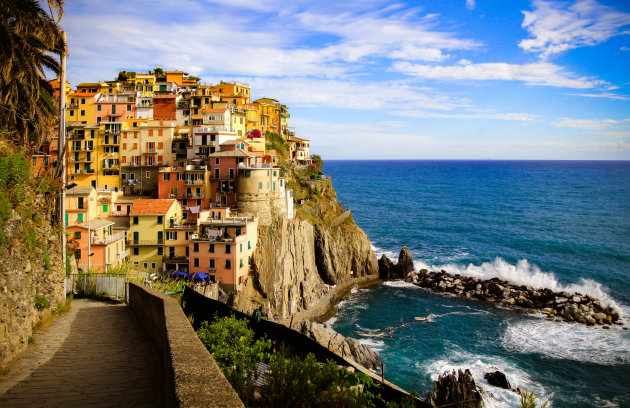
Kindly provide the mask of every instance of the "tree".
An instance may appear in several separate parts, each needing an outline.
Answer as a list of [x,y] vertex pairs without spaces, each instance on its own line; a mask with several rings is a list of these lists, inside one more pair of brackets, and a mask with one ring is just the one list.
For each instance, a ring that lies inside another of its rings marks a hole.
[[0,8],[0,128],[13,133],[14,143],[39,145],[42,140],[50,131],[57,104],[52,98],[53,90],[46,78],[46,69],[59,75],[60,65],[55,56],[65,52],[66,45],[63,40],[62,32],[55,18],[55,11],[61,19],[63,4],[63,0],[48,0],[48,12],[35,0],[1,0]]

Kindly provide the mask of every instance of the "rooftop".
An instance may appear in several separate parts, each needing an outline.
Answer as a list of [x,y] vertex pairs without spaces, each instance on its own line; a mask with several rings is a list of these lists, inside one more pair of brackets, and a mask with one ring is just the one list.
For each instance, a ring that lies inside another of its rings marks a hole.
[[163,215],[167,213],[171,207],[177,200],[173,199],[139,199],[134,201],[129,215]]
[[66,191],[66,195],[90,195],[92,191],[94,188],[90,186],[91,187],[76,187],[69,189]]
[[236,150],[220,151],[211,154],[207,156],[213,158],[220,157],[253,157],[257,156],[256,154],[244,151],[240,149],[234,149]]
[[77,226],[81,228],[95,230],[99,230],[115,223],[107,219],[96,219],[77,225]]

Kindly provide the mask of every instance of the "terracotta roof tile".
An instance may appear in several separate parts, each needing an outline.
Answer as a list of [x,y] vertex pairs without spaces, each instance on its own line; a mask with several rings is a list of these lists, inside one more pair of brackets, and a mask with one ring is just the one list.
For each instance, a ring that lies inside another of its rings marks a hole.
[[177,200],[173,199],[139,199],[134,201],[129,215],[161,215],[166,214],[171,207]]

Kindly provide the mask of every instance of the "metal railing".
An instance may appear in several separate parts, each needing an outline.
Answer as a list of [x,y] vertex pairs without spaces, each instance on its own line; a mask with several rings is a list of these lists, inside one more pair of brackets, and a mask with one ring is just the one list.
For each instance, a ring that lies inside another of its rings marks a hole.
[[92,245],[107,245],[117,241],[121,239],[124,239],[125,235],[125,233],[124,232],[120,232],[103,238],[101,237],[94,237],[93,235],[91,242]]
[[127,298],[127,283],[132,282],[143,284],[147,283],[148,273],[126,274],[109,274],[89,273],[87,274],[72,274],[65,277],[64,284],[65,293],[72,293],[79,295],[86,296],[100,294],[104,293],[119,298]]
[[164,245],[164,239],[158,240],[159,239],[153,240],[138,240],[130,239],[127,241],[127,245],[132,246],[149,246]]

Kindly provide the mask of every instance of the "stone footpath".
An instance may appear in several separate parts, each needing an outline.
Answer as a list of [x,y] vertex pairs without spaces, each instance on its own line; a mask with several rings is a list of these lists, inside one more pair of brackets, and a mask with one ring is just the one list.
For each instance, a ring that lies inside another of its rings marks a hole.
[[16,360],[8,374],[0,376],[0,407],[147,407],[162,407],[161,361],[159,353],[142,330],[128,306],[84,299],[77,299],[72,302],[71,310],[56,320],[47,328],[35,334],[35,344],[31,346]]

